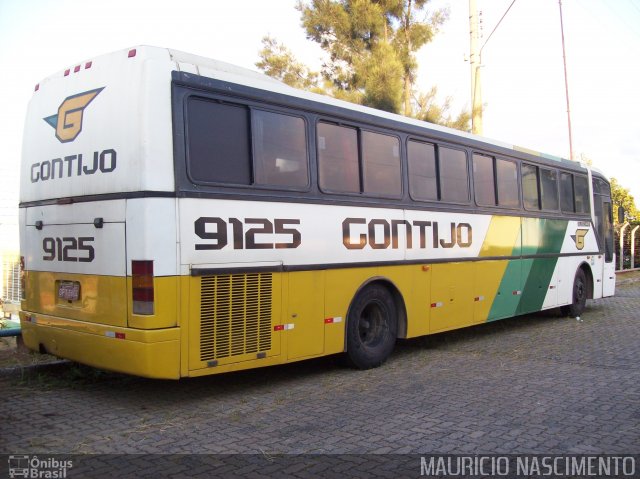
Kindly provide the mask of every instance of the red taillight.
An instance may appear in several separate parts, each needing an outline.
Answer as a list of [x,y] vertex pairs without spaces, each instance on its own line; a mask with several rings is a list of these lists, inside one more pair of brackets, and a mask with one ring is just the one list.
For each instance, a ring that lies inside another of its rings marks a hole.
[[154,289],[153,266],[153,261],[132,261],[132,282],[133,314],[151,315],[154,314]]

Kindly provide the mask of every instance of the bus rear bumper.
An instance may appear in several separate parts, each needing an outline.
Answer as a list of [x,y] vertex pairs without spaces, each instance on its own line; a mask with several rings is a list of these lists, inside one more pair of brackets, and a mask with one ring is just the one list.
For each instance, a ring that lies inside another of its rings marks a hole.
[[144,330],[116,327],[78,321],[21,311],[20,316],[23,341],[28,348],[37,351],[44,349],[47,353],[94,367],[143,377],[167,379],[180,379],[180,328],[172,328],[152,330]]

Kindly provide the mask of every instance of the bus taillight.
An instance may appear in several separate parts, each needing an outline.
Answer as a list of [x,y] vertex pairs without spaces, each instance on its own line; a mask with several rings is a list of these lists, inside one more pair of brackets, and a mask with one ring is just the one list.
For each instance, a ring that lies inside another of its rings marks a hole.
[[153,270],[153,261],[133,261],[132,262],[132,284],[133,314],[152,315],[154,312],[154,293]]

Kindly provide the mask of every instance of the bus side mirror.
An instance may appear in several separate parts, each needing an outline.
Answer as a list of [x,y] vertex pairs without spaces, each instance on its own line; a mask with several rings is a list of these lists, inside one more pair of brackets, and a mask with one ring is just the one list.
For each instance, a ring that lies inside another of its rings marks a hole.
[[623,206],[619,206],[618,209],[618,222],[619,224],[623,224],[625,221],[625,211]]

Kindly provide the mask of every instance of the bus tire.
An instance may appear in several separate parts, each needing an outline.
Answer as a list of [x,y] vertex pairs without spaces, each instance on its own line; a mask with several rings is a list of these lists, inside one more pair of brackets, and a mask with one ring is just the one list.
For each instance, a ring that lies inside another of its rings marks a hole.
[[561,307],[561,311],[564,316],[577,317],[581,315],[585,308],[588,290],[587,278],[585,272],[582,268],[579,268],[576,273],[572,291],[572,303],[566,306]]
[[348,313],[346,336],[347,350],[347,357],[350,364],[354,367],[360,369],[368,369],[377,367],[384,363],[391,353],[395,345],[398,319],[395,303],[388,289],[378,283],[366,287],[357,294]]

